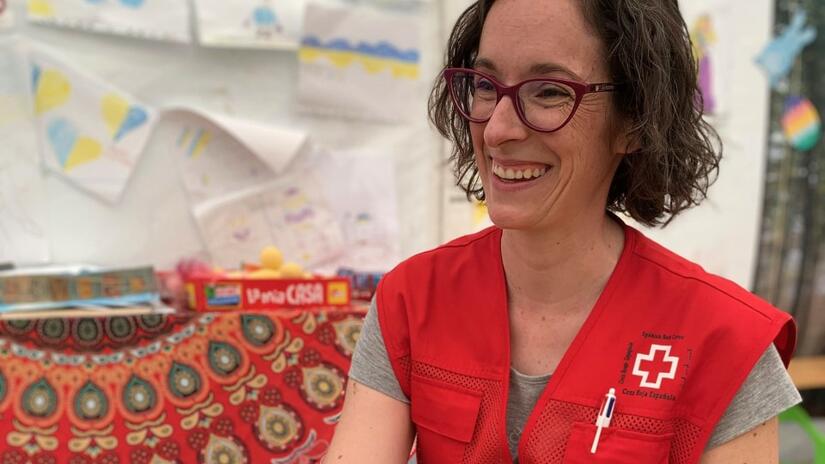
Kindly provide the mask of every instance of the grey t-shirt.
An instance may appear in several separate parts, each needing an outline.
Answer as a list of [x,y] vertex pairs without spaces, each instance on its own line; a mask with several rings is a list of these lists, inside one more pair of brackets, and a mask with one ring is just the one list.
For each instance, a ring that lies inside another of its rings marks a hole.
[[[772,344],[764,353],[740,388],[715,428],[705,449],[710,449],[741,435],[783,411],[799,403],[801,398],[785,368],[776,349]],[[365,319],[352,361],[349,376],[360,383],[405,403],[410,402],[401,389],[391,365],[378,320],[374,301]],[[506,414],[507,437],[511,455],[516,459],[518,443],[525,423],[550,378],[550,375],[534,376],[524,375],[511,368],[510,385]]]

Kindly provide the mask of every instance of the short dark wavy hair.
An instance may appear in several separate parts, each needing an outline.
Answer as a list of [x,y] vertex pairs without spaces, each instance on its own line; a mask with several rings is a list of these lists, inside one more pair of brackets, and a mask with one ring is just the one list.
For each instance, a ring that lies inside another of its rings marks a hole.
[[[624,84],[612,95],[615,108],[631,122],[630,135],[640,149],[623,157],[610,186],[607,202],[607,210],[626,213],[640,223],[650,226],[665,224],[682,211],[698,204],[707,197],[707,189],[717,178],[722,152],[721,142],[715,130],[703,119],[701,97],[697,84],[698,72],[688,31],[675,0],[580,0],[583,13],[604,44],[612,80]],[[445,81],[439,77],[432,90],[429,101],[429,117],[440,133],[453,143],[452,161],[457,184],[470,196],[483,200],[484,196],[474,159],[469,123],[455,111]],[[494,0],[478,0],[459,16],[448,43],[445,66],[472,68],[476,59],[483,25]]]

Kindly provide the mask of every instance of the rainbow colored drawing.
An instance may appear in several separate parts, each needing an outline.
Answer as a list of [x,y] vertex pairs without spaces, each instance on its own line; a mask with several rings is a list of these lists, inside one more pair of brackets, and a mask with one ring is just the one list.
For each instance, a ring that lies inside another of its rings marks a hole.
[[315,36],[307,36],[302,41],[299,56],[300,60],[306,62],[314,62],[325,57],[332,65],[340,69],[346,69],[358,63],[370,74],[376,74],[388,71],[397,79],[417,79],[419,75],[419,68],[420,54],[416,49],[400,50],[392,44],[384,41],[373,44],[363,42],[353,45],[346,39],[341,38],[333,39],[325,42]]
[[819,142],[822,132],[822,126],[820,117],[817,110],[809,100],[805,98],[797,96],[791,96],[786,99],[785,106],[785,110],[782,119],[782,125],[785,136],[794,148],[801,151],[806,151],[810,150]]

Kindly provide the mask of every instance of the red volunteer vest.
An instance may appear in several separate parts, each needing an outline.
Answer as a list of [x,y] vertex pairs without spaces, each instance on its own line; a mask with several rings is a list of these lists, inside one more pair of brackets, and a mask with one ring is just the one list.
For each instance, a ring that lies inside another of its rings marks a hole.
[[[594,308],[565,354],[526,423],[519,442],[518,455],[520,464],[559,463],[698,463],[713,428],[760,356],[773,341],[787,366],[795,344],[795,325],[790,317],[731,282],[704,272],[700,267],[669,252],[630,227],[625,227],[625,246],[617,266]],[[507,444],[505,417],[510,371],[509,323],[504,275],[500,254],[501,229],[491,228],[408,259],[382,279],[377,294],[378,317],[394,372],[411,403],[411,417],[418,431],[417,451],[419,463],[512,463]],[[617,399],[612,424],[602,433],[596,455],[590,453],[599,407],[610,387],[616,388]]]

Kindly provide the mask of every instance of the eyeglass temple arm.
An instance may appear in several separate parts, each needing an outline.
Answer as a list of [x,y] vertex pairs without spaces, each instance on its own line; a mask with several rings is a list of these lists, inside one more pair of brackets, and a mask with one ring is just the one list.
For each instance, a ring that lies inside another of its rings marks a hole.
[[596,84],[591,84],[587,86],[587,93],[604,92],[608,92],[617,90],[620,84],[608,83],[598,83]]

